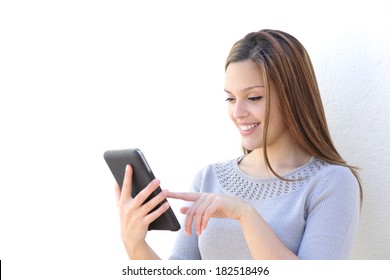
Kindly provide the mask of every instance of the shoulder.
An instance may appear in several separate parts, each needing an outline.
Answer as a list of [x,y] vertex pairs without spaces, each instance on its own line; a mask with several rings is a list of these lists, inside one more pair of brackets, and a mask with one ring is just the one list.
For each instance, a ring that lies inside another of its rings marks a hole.
[[320,160],[324,166],[320,176],[321,178],[321,188],[319,188],[319,192],[320,191],[326,188],[330,188],[334,187],[343,186],[346,188],[353,188],[358,187],[358,180],[352,172],[350,168],[343,166],[324,162]]
[[350,168],[344,166],[328,163],[317,159],[317,165],[322,167],[318,169],[317,180],[318,180],[317,185],[312,195],[312,201],[318,201],[332,197],[336,197],[341,200],[348,201],[356,201],[360,196],[359,182],[355,176],[352,172]]
[[204,166],[197,171],[194,177],[192,186],[193,185],[195,187],[195,191],[201,191],[205,192],[210,191],[205,188],[209,188],[210,185],[214,185],[217,181],[218,174],[222,172],[223,173],[224,172],[238,160],[238,158],[234,158],[234,159],[225,160],[212,163]]

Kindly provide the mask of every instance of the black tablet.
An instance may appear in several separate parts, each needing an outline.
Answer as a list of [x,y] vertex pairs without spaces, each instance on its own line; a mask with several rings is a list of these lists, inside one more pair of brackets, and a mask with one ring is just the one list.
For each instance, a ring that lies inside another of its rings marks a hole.
[[[151,169],[142,153],[139,149],[122,149],[118,150],[109,150],[104,153],[104,158],[114,177],[118,185],[122,188],[126,165],[129,164],[133,167],[132,184],[132,196],[133,198],[155,178]],[[167,230],[176,231],[180,229],[180,225],[171,207],[158,218],[150,224],[148,230]],[[146,202],[161,192],[161,188],[159,187],[147,198]],[[157,205],[158,206],[151,211],[153,211],[167,201],[166,199]]]

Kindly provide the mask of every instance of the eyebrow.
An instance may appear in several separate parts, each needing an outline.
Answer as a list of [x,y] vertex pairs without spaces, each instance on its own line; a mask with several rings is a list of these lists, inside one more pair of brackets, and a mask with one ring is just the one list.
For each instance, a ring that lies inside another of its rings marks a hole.
[[[264,88],[264,85],[253,85],[255,86],[251,86],[243,89],[242,92],[245,92],[251,90],[255,88]],[[225,92],[229,94],[233,94],[231,92],[225,89],[224,90]]]

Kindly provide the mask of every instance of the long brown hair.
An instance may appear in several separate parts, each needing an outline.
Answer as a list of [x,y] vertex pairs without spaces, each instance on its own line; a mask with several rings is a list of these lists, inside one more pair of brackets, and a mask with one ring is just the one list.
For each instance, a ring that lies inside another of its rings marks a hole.
[[[257,63],[262,73],[266,94],[266,107],[263,137],[264,144],[263,151],[266,164],[273,174],[281,179],[286,180],[274,171],[270,164],[267,154],[267,135],[269,123],[270,107],[269,89],[272,82],[278,95],[279,105],[285,122],[294,140],[301,149],[310,155],[330,163],[344,166],[349,168],[358,180],[360,191],[360,199],[362,204],[363,195],[360,178],[356,167],[347,164],[335,148],[329,132],[314,70],[309,56],[306,50],[300,42],[290,34],[276,30],[266,29],[250,33],[234,44],[227,58],[225,69],[232,63],[250,59]],[[245,154],[252,152],[243,148]]]

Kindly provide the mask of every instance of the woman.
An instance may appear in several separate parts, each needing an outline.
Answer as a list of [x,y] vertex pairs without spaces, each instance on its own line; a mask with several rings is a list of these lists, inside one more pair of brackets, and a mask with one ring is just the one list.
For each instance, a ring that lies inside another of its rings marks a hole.
[[157,255],[145,241],[148,225],[168,208],[167,203],[151,213],[147,214],[166,197],[192,202],[180,210],[186,217],[182,229],[186,234],[179,232],[172,254],[171,259],[345,259],[351,257],[357,233],[361,198],[361,187],[356,170],[345,162],[334,147],[327,126],[324,112],[313,68],[307,52],[297,39],[287,33],[275,30],[262,30],[249,34],[235,44],[227,58],[225,88],[228,105],[228,113],[241,135],[244,155],[230,161],[208,165],[196,175],[191,193],[172,193],[164,191],[154,199],[142,206],[144,199],[159,185],[158,180],[151,182],[146,189],[135,198],[131,199],[131,166],[127,168],[125,181],[121,194],[117,186],[123,240],[130,259],[158,259]]

